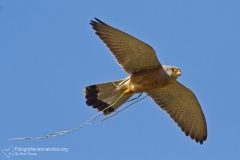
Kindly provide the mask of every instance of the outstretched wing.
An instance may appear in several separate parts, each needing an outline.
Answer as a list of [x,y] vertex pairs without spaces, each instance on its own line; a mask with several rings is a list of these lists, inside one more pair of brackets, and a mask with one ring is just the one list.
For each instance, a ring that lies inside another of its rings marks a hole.
[[199,103],[196,97],[193,92],[175,80],[173,83],[161,89],[151,90],[153,91],[146,92],[148,96],[150,96],[155,102],[158,105],[170,115],[171,117],[178,125],[187,136],[189,136],[197,142],[203,143],[207,138],[207,126],[205,118],[203,112]]
[[153,48],[147,44],[137,39],[132,36],[112,27],[103,22],[96,18],[94,19],[97,21],[91,21],[90,23],[98,36],[101,38],[106,45],[111,51],[115,57],[117,61],[123,68],[128,74],[133,74],[134,72],[138,72],[144,70],[152,69],[153,68],[162,67],[158,60],[155,52]]

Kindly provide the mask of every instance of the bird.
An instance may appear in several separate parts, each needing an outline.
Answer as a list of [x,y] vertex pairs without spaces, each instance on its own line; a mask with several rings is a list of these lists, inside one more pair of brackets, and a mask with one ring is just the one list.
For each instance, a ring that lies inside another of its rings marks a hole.
[[91,106],[101,112],[105,115],[113,113],[116,109],[122,105],[131,97],[135,94],[141,93],[145,93],[164,111],[169,115],[187,136],[189,136],[198,143],[202,144],[207,138],[207,125],[205,117],[201,107],[195,95],[191,90],[176,80],[181,75],[181,71],[178,67],[160,64],[155,51],[151,46],[140,40],[126,33],[111,26],[96,18],[95,20],[91,20],[90,24],[95,31],[95,33],[105,44],[113,54],[117,62],[129,76],[123,79],[109,82],[90,85],[84,88],[84,92],[87,106]]

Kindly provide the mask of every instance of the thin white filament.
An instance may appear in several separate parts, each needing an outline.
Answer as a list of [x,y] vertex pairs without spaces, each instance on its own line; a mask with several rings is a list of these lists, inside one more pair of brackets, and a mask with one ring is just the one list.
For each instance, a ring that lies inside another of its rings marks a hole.
[[[81,125],[73,129],[69,130],[56,132],[49,134],[45,136],[35,137],[28,137],[16,138],[12,138],[8,140],[37,140],[42,139],[49,138],[62,135],[67,134],[71,132],[75,131],[81,128],[87,124],[92,124],[98,117],[102,115],[102,112],[112,106],[113,105],[121,98],[123,94],[116,100],[116,102],[111,105],[110,106],[106,108],[101,112],[98,113],[91,118],[87,121]],[[147,97],[147,94],[146,96],[130,104],[119,111],[118,110],[115,114],[111,115],[108,117],[100,121],[101,122],[102,122],[114,116],[124,110],[130,106]]]

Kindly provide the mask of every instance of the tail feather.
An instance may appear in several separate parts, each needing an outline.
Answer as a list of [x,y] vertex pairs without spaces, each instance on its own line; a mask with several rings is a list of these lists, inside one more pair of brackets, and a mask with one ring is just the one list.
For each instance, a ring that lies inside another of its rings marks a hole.
[[[124,83],[126,80],[127,79],[123,79],[117,81],[99,84],[91,85],[84,88],[85,97],[86,99],[86,103],[88,106],[92,106],[94,108],[98,109],[98,111],[103,111],[104,115],[109,114],[119,107],[129,99],[133,94],[129,93],[125,94],[123,94],[126,89],[127,84],[126,86]],[[108,109],[104,110],[104,109],[108,107],[110,107]],[[118,85],[122,83],[122,85]],[[122,96],[121,97],[121,98],[118,97]],[[108,106],[112,105],[111,106],[111,107]]]

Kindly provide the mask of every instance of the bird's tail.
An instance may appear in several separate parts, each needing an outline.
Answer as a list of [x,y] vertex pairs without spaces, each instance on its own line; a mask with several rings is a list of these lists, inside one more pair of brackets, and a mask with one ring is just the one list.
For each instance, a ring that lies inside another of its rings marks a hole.
[[128,81],[128,78],[120,80],[118,80],[113,82],[109,82],[100,84],[91,85],[84,88],[85,97],[86,99],[86,103],[88,106],[92,106],[94,108],[98,109],[98,111],[103,111],[103,113],[104,115],[109,114],[119,107],[129,99],[133,94],[134,93],[124,93],[124,92],[127,88],[125,83]]

